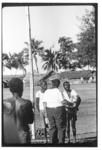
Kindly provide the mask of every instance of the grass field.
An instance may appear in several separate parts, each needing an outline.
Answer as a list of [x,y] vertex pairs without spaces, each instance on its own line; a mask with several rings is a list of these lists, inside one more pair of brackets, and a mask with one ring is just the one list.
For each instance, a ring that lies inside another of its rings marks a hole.
[[[80,105],[78,113],[77,126],[77,141],[78,139],[87,138],[96,137],[97,133],[96,135],[97,127],[97,117],[96,119],[97,113],[97,108],[96,91],[96,85],[97,84],[93,83],[88,84],[90,83],[86,84],[72,84],[71,87],[75,89],[79,94],[81,97],[82,101]],[[28,98],[29,100],[30,96],[30,91],[29,87],[25,86],[27,87],[24,87],[24,91],[23,96],[24,98]],[[6,88],[4,89],[3,90],[3,99],[7,98],[11,96],[11,94],[7,88]],[[35,94],[36,92],[39,88],[40,87],[35,87]],[[63,90],[62,88],[61,86],[61,90]],[[72,133],[71,134],[72,136]]]

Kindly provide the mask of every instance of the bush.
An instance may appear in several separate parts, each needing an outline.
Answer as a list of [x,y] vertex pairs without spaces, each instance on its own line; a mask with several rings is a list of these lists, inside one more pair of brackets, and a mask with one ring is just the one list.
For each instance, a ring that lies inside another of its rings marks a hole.
[[67,78],[70,79],[81,79],[79,78],[83,77],[83,79],[88,80],[92,74],[91,75],[91,71],[69,71],[65,72],[62,72],[60,75],[61,79]]

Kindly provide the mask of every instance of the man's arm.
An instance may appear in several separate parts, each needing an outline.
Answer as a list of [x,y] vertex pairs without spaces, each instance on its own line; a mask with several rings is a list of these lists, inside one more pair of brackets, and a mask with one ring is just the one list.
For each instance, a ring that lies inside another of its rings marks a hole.
[[78,109],[78,108],[81,102],[81,99],[79,95],[77,95],[76,100],[73,104],[73,109],[74,107],[77,111]]
[[29,123],[30,124],[32,124],[34,120],[34,117],[33,106],[30,100],[29,103],[30,101],[29,106],[29,113],[28,111],[29,115],[29,120],[30,118]]
[[81,99],[79,95],[77,96],[77,100],[76,107],[78,108],[81,102]]

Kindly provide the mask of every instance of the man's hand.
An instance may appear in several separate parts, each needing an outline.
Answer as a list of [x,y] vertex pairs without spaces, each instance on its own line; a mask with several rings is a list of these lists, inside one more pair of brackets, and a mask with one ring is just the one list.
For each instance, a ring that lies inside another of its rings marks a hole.
[[76,103],[73,103],[73,108],[75,108],[76,107]]
[[64,106],[68,105],[68,102],[65,98],[62,102],[62,103]]
[[69,102],[65,99],[62,101],[62,103],[64,106],[72,108],[73,107],[73,103]]

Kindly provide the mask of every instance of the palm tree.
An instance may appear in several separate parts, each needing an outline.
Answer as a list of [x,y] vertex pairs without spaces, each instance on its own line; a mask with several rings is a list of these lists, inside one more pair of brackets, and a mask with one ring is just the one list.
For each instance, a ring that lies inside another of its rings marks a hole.
[[51,71],[51,70],[56,71],[58,70],[57,55],[58,53],[51,50],[51,47],[49,51],[48,49],[46,50],[45,50],[44,54],[42,56],[42,60],[45,62],[42,66],[43,69],[44,67],[44,70]]
[[23,70],[23,77],[27,76],[26,75],[26,71],[25,67],[28,63],[28,62],[27,58],[25,61],[24,56],[23,50],[22,52],[21,52],[17,54],[16,53],[12,56],[14,57],[13,60],[14,58],[13,62],[12,67],[18,68],[22,70]]
[[4,53],[2,53],[2,59],[3,61],[8,59],[9,58],[8,54]]
[[74,47],[73,42],[70,37],[60,37],[58,41],[58,43],[60,46],[60,51],[64,53],[69,54],[71,53]]
[[8,54],[4,53],[2,53],[2,64],[3,68],[4,66],[10,69],[11,69],[11,66],[9,62],[9,58]]
[[66,54],[62,53],[63,52],[58,52],[57,57],[57,63],[59,67],[59,69],[64,68],[62,69],[67,69],[69,67],[70,63],[70,61]]
[[[37,63],[37,54],[40,56],[42,56],[44,47],[40,45],[44,42],[43,41],[39,41],[34,39],[31,39],[31,45],[32,53],[34,58],[37,71],[38,74],[39,72],[39,71]],[[24,43],[28,45],[28,42],[26,42]]]
[[5,54],[2,55],[3,59],[2,57],[3,61],[6,60],[6,63],[3,63],[4,65],[5,66],[9,68],[9,69],[13,68],[17,68],[15,69],[19,68],[23,70],[23,77],[25,77],[26,73],[26,69],[23,67],[28,64],[28,62],[24,60],[23,53],[23,51],[17,54],[17,53],[12,54],[10,52],[9,55],[3,55]]
[[76,63],[72,64],[72,60],[77,60],[78,58],[77,57],[77,53],[74,52],[75,47],[76,49],[76,44],[74,44],[70,37],[60,37],[58,41],[58,42],[60,45],[59,61],[59,67],[65,69],[69,68],[70,69],[76,68],[78,65],[78,63]]

